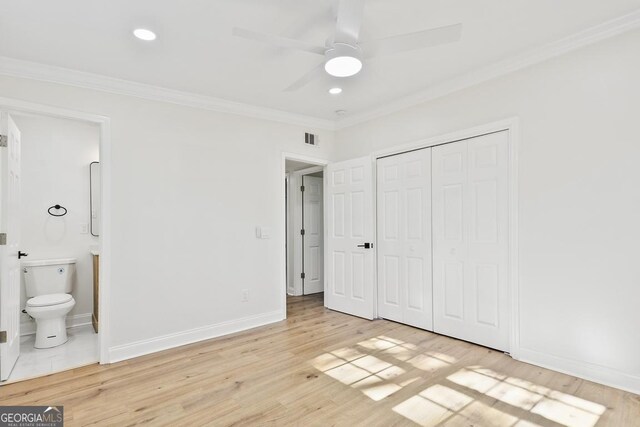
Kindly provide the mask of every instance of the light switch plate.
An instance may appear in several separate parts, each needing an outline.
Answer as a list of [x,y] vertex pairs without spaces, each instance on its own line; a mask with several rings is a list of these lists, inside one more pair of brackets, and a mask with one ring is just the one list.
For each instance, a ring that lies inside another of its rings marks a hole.
[[261,230],[261,238],[264,239],[269,239],[270,237],[271,231],[269,227],[262,227]]
[[271,229],[268,227],[257,226],[256,229],[256,238],[261,239],[269,239],[270,237]]

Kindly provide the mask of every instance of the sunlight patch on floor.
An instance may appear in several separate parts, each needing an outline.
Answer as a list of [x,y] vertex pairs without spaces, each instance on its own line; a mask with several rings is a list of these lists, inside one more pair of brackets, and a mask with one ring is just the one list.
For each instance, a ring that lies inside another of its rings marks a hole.
[[[544,424],[552,422],[569,427],[594,427],[607,408],[602,405],[518,378],[509,376],[478,365],[471,365],[450,374],[438,384],[434,384],[393,407],[394,412],[422,426],[483,424],[490,420],[492,426],[529,427],[539,426],[534,421]],[[431,351],[421,352],[416,345],[386,336],[380,336],[359,342],[356,346],[343,348],[319,355],[311,361],[312,366],[334,379],[361,392],[375,402],[381,401],[435,371],[452,366],[458,359],[443,353]],[[421,369],[425,374],[406,378],[407,371],[413,368]],[[478,393],[484,395],[483,399],[477,399]],[[501,403],[494,407],[496,401]]]
[[439,384],[436,384],[419,393],[419,395],[443,407],[452,411],[458,411],[474,400],[472,398],[464,394]]
[[531,427],[536,425],[528,422],[522,423],[516,416],[500,411],[474,399],[468,395],[437,383],[394,407],[393,411],[422,426],[434,426],[439,425],[448,426],[471,425],[475,424],[482,425],[491,419],[491,426],[508,426]]
[[454,414],[445,408],[417,395],[406,400],[393,408],[393,411],[422,426],[434,426],[441,423],[452,415]]
[[[331,352],[322,354],[311,361],[312,366],[335,380],[359,390],[374,401],[380,401],[419,379],[418,377],[400,380],[395,380],[406,372],[406,370],[372,355],[351,347],[345,347]],[[426,366],[428,363],[432,370],[435,364],[428,355],[417,355],[423,357],[416,360],[416,353],[417,347],[412,344],[384,336],[380,336],[363,341],[357,344],[362,349],[366,351],[377,352],[383,351],[383,353],[401,357],[405,355],[410,359],[415,359],[408,363]],[[400,350],[393,352],[394,348]]]
[[447,377],[448,380],[481,393],[505,403],[540,416],[568,427],[594,427],[601,415],[605,412],[606,408],[602,405],[520,379],[499,374],[492,370],[480,367],[473,366],[466,369],[462,369]]

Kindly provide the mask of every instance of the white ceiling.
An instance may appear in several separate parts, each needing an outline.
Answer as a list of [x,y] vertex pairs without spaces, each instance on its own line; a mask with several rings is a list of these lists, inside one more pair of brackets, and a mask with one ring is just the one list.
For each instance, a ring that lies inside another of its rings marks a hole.
[[[562,38],[633,11],[640,6],[638,0],[366,0],[361,41],[462,22],[464,26],[462,42],[370,60],[358,76],[342,80],[326,77],[294,93],[281,91],[323,60],[312,54],[282,50],[230,36],[234,26],[300,39],[322,45],[334,29],[332,0],[192,0],[185,1],[129,0],[90,1],[84,0],[21,0],[0,2],[0,55],[67,68],[326,119],[336,119],[335,110],[348,110],[347,115],[357,114],[531,49]],[[133,38],[131,31],[139,26],[157,31],[158,39],[150,43]],[[340,96],[330,96],[326,91],[333,85],[341,85],[345,90]]]

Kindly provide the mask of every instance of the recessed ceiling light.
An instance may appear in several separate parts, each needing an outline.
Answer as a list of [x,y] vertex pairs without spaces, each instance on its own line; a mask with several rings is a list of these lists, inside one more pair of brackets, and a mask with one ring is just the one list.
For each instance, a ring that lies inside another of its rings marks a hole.
[[342,88],[336,87],[332,87],[334,88],[329,89],[329,93],[333,95],[337,95],[343,92]]
[[146,29],[141,28],[133,30],[133,33],[136,37],[142,40],[147,41],[152,41],[156,39],[156,35],[153,31]]

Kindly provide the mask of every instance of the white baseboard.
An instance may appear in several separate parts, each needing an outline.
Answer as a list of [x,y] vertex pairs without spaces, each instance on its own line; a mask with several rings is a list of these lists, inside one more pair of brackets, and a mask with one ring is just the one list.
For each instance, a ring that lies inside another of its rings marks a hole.
[[109,363],[112,363],[141,356],[152,353],[230,334],[284,320],[285,316],[282,310],[276,311],[229,321],[176,333],[139,341],[128,344],[111,347],[109,349]]
[[544,353],[520,347],[517,354],[518,354],[517,360],[577,377],[623,390],[640,395],[640,377],[627,374],[613,369],[590,363],[570,359]]
[[[78,314],[70,316],[67,316],[66,321],[67,328],[72,328],[82,326],[90,325],[92,322],[92,313],[86,313],[84,314]],[[32,335],[36,333],[36,324],[34,320],[31,320],[27,322],[22,322],[20,326],[20,336]]]

